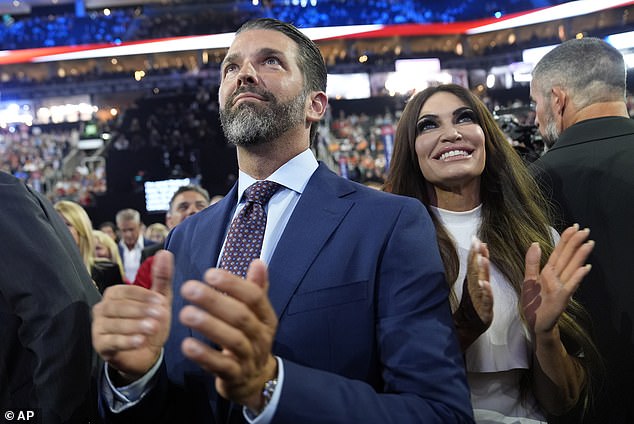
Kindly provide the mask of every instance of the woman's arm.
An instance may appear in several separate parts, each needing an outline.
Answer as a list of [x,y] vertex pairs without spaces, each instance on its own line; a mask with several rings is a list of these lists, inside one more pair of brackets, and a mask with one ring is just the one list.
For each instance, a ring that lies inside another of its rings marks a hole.
[[474,236],[468,257],[467,272],[464,280],[461,300],[459,306],[453,314],[453,319],[461,349],[463,353],[483,333],[489,328],[493,318],[493,297],[489,274],[489,252],[487,246]]
[[547,413],[554,415],[560,415],[566,412],[576,405],[579,400],[580,395],[586,383],[586,374],[578,359],[568,353],[561,341],[558,329],[556,326],[551,332],[535,336],[535,365],[533,369],[533,386],[535,397]]
[[586,375],[578,360],[567,352],[561,340],[557,323],[584,276],[589,272],[590,268],[585,262],[594,245],[593,240],[588,240],[589,229],[581,230],[576,224],[564,231],[559,242],[551,254],[547,263],[540,272],[541,249],[537,243],[533,243],[527,251],[525,276],[521,296],[522,311],[533,338],[535,363],[533,370],[533,386],[536,398],[548,414],[558,415],[564,413],[576,404],[586,382]]

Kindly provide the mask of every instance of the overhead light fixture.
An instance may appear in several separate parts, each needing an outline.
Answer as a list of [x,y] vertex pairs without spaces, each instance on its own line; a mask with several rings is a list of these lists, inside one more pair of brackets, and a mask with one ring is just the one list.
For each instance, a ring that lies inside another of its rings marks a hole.
[[629,31],[631,32],[620,33],[607,36],[604,40],[617,49],[622,50],[628,49],[634,47],[634,31]]
[[595,0],[578,0],[536,10],[536,11],[512,15],[507,15],[507,18],[503,18],[498,21],[466,30],[467,34],[477,34],[536,24],[546,22],[578,16],[585,15],[604,10],[632,4],[632,1],[604,0],[600,2]]

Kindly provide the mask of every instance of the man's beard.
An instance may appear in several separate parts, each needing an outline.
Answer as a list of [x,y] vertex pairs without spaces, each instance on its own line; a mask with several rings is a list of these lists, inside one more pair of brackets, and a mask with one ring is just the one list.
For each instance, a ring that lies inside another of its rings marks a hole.
[[542,135],[542,139],[547,147],[550,148],[555,144],[560,135],[553,114],[549,112],[546,117],[546,121],[543,125]]
[[[225,107],[220,110],[220,120],[226,137],[229,143],[239,146],[253,146],[267,143],[277,138],[296,125],[305,123],[305,102],[307,95],[305,90],[285,103],[280,103],[274,95],[267,91],[253,89],[237,90],[227,100]],[[264,98],[269,104],[262,105],[258,103],[244,102],[233,109],[231,107],[237,95],[245,92],[253,92]]]

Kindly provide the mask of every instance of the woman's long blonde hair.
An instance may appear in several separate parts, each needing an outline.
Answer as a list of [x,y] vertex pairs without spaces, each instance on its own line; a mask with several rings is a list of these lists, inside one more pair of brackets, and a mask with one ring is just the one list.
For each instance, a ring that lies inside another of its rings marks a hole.
[[76,203],[71,201],[62,200],[55,203],[54,208],[76,231],[78,235],[78,245],[81,257],[89,273],[95,260],[95,250],[94,237],[92,233],[92,224],[90,219],[83,207]]
[[[122,276],[125,276],[123,265],[120,253],[117,245],[111,237],[102,231],[98,230],[93,230],[93,235],[95,240],[106,247],[110,253],[110,261],[118,265]],[[100,260],[97,257],[96,260]]]

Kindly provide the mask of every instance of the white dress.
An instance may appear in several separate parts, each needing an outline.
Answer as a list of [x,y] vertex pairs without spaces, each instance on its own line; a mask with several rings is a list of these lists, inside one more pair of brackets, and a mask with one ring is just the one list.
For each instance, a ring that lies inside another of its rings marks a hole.
[[[467,350],[465,355],[467,374],[476,423],[516,423],[527,424],[546,423],[546,419],[537,402],[530,391],[522,402],[518,381],[527,370],[531,361],[532,349],[529,334],[519,316],[517,294],[495,265],[490,265],[490,282],[492,287],[494,302],[494,317],[491,325]],[[461,212],[454,212],[436,208],[432,208],[456,243],[460,266],[458,278],[453,288],[458,300],[461,298],[464,278],[466,274],[468,253],[471,245],[472,236],[477,234],[481,221],[481,205],[471,211]]]

